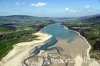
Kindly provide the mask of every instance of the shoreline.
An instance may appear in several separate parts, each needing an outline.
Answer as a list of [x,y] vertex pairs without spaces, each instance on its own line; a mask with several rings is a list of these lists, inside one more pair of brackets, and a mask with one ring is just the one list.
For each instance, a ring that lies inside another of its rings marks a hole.
[[[78,34],[89,46],[87,53],[88,52],[89,54],[91,47],[91,46],[84,36],[83,36],[78,32],[74,30],[71,30],[65,26],[64,25],[65,29],[66,29],[70,31],[72,31]],[[90,59],[90,56],[89,57]]]
[[[70,31],[72,31],[78,34],[80,38],[81,38],[88,44],[89,48],[87,49],[87,53],[88,59],[92,60],[92,63],[89,64],[89,66],[95,66],[93,65],[98,66],[100,65],[99,62],[94,59],[90,58],[90,54],[89,53],[91,49],[91,46],[85,37],[80,34],[80,32],[73,30],[70,29],[65,26],[64,27],[64,28]],[[74,59],[78,60],[76,59],[81,59],[81,57],[76,56],[78,57]],[[76,64],[76,66],[77,66],[77,65]]]
[[[0,66],[21,66],[22,65],[21,62],[27,57],[30,50],[36,46],[41,45],[43,45],[45,41],[46,41],[52,37],[52,36],[45,33],[38,32],[34,34],[39,36],[35,39],[39,39],[38,40],[34,40],[29,42],[24,42],[18,43],[15,45],[13,45],[14,48],[4,57],[3,58],[0,62]],[[16,61],[17,61],[17,62],[16,63]],[[13,63],[14,63],[14,64],[13,65]]]

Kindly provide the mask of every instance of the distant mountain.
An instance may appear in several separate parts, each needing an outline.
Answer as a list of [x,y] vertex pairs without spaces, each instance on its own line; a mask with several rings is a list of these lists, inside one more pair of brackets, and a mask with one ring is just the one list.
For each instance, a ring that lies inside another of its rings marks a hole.
[[25,15],[12,15],[11,16],[7,16],[5,17],[10,18],[21,19],[29,19],[38,18],[38,17]]
[[49,17],[38,17],[34,16],[22,15],[11,15],[9,16],[0,16],[0,23],[13,23],[26,22],[34,22],[47,21],[45,20],[49,21],[48,20],[52,21],[56,19],[55,18]]
[[[51,20],[56,21],[63,21],[66,20],[64,21],[69,20],[76,19],[77,21],[77,18],[67,18],[53,17],[38,17],[34,16],[22,15],[11,15],[9,16],[0,16],[0,23],[12,23],[25,22],[39,22],[43,20],[49,20],[53,21]],[[96,15],[89,16],[79,17],[78,20],[82,21],[80,22],[91,23],[100,24],[100,14]]]
[[82,22],[88,22],[86,23],[90,22],[88,23],[100,24],[100,15],[98,14],[99,15],[87,16],[79,18],[81,21]]
[[33,21],[35,19],[40,19],[38,17],[25,15],[13,15],[9,16],[0,16],[0,22],[16,22],[29,21]]

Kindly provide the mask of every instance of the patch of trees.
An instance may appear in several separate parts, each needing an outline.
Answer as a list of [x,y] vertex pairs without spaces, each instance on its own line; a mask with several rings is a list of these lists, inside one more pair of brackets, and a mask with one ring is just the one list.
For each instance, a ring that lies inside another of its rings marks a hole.
[[30,26],[31,27],[37,31],[41,30],[43,28],[48,25],[52,24],[54,24],[50,22],[48,23],[45,22],[41,23],[37,23]]
[[3,40],[11,39],[15,39],[24,37],[28,37],[31,36],[29,37],[33,36],[31,35],[33,32],[34,31],[25,30],[23,31],[14,32],[5,34],[0,34],[0,41]]
[[93,47],[94,50],[100,50],[100,40],[97,40],[95,45]]
[[0,27],[4,27],[12,30],[16,30],[16,28],[13,24],[9,23],[10,24],[1,24]]

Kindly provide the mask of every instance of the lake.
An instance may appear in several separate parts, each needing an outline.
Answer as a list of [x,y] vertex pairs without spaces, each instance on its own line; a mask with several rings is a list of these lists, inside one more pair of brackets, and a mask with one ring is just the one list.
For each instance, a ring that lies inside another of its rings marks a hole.
[[57,23],[47,26],[41,30],[42,33],[46,33],[53,36],[50,38],[50,42],[43,45],[41,48],[44,50],[49,49],[47,48],[57,43],[57,39],[55,38],[60,38],[68,41],[72,41],[78,37],[79,37],[78,33],[75,32],[68,29],[62,25],[60,24],[62,23]]

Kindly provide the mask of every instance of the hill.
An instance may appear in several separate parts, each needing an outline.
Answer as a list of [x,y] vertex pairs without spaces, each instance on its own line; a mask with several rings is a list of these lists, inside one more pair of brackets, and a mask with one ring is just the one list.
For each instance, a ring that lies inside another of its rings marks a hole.
[[81,22],[89,23],[100,24],[100,15],[98,14],[99,15],[95,15],[89,16],[81,17],[78,19],[82,21]]
[[0,23],[7,23],[11,22],[9,23],[14,22],[22,22],[29,21],[38,20],[40,18],[38,17],[25,15],[11,15],[9,16],[0,16]]

